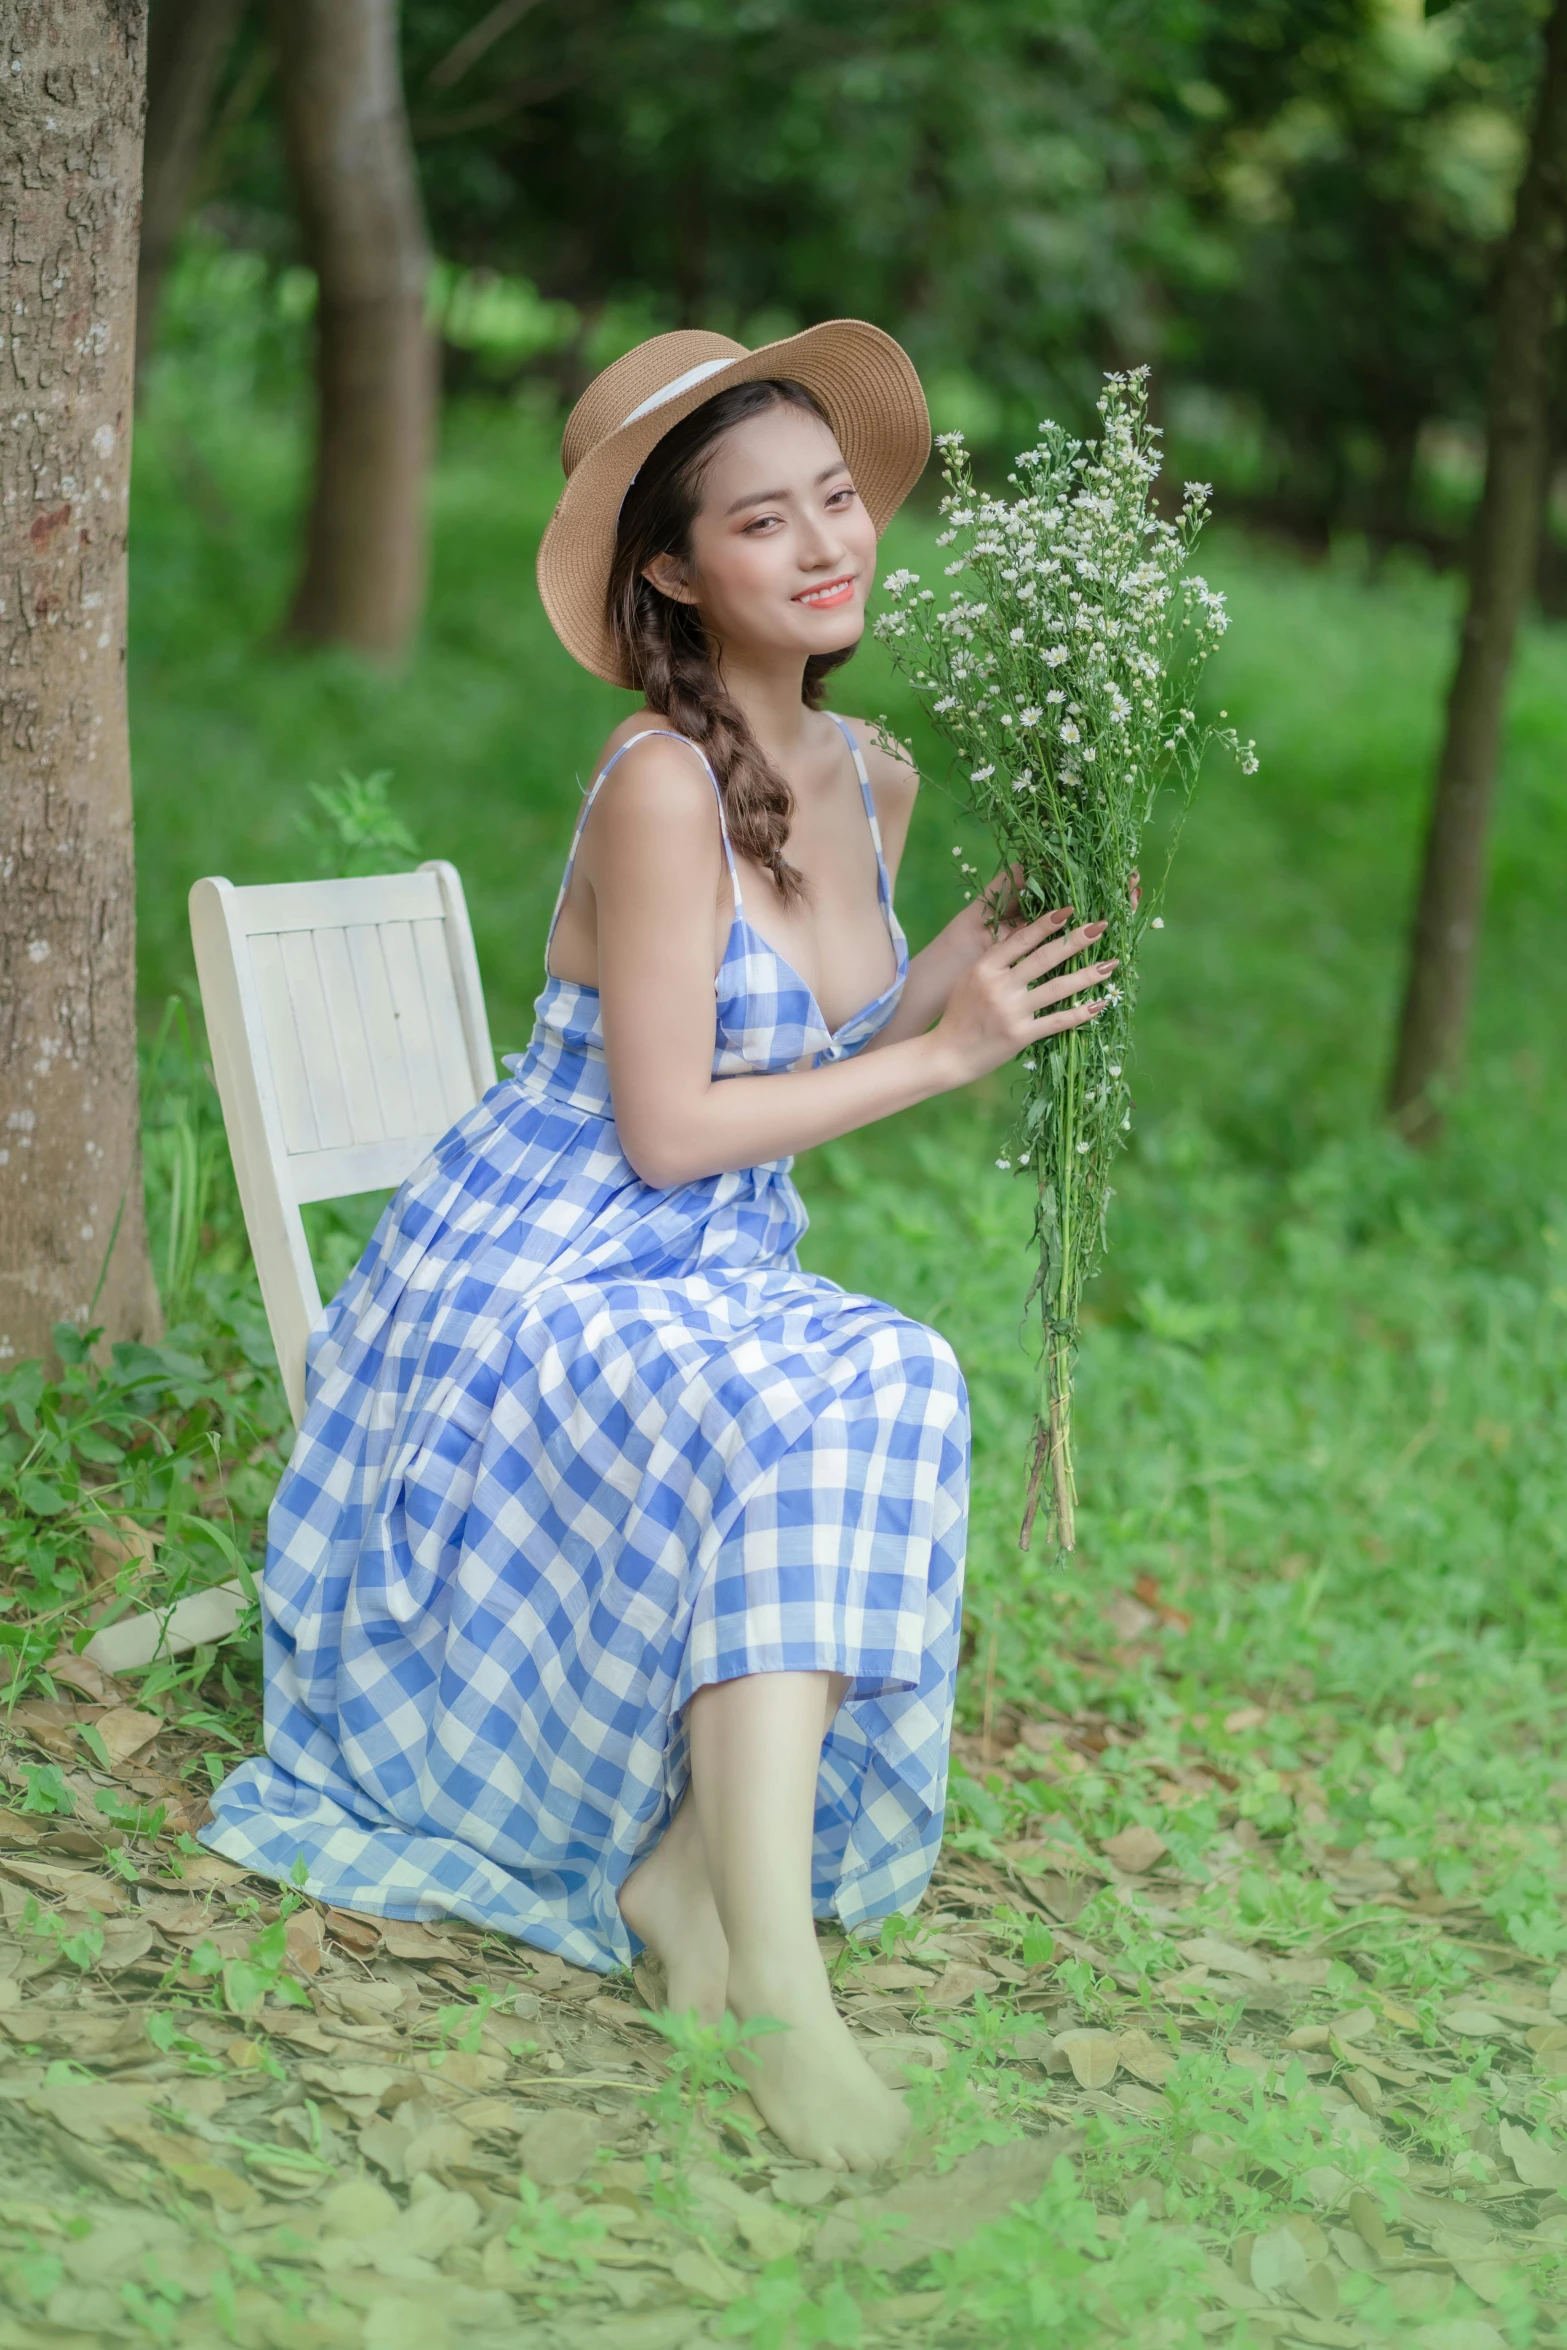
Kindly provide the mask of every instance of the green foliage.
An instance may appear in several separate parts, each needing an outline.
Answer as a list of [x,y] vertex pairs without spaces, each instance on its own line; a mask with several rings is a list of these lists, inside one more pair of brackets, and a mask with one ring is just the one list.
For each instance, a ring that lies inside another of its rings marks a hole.
[[336,785],[306,785],[310,806],[297,814],[296,827],[310,853],[316,878],[374,874],[403,870],[420,855],[419,844],[389,802],[390,770],[381,770],[362,778],[344,769]]
[[53,1332],[61,1368],[51,1376],[35,1361],[0,1373],[0,1647],[17,1697],[39,1676],[94,1582],[94,1551],[120,1562],[106,1576],[103,1596],[140,1597],[148,1582],[146,1557],[124,1529],[161,1519],[157,1600],[169,1606],[186,1592],[226,1578],[244,1564],[231,1528],[202,1513],[214,1461],[250,1428],[242,1394],[174,1332],[162,1346],[116,1343],[105,1366],[95,1352],[102,1332],[61,1324]]
[[1030,2350],[1045,2340],[1056,2350],[1078,2350],[1136,2327],[1135,2339],[1161,2350],[1194,2350],[1202,2340],[1192,2288],[1202,2266],[1197,2247],[1152,2224],[1145,2206],[1137,2204],[1120,2223],[1105,2224],[1084,2194],[1070,2166],[1062,2161],[1035,2202],[979,2230],[955,2252],[936,2255],[932,2270],[947,2290],[950,2308],[995,2350]]

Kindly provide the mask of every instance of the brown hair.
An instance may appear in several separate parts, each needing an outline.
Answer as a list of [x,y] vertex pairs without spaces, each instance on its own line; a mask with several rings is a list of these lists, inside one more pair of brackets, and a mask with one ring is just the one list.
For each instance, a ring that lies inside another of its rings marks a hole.
[[[652,708],[703,749],[719,782],[730,837],[736,847],[768,871],[786,902],[806,896],[804,877],[784,856],[794,807],[793,792],[765,755],[720,677],[709,632],[696,606],[664,596],[642,573],[661,552],[688,560],[691,528],[700,507],[707,464],[720,437],[737,423],[781,404],[805,409],[830,426],[831,420],[813,393],[793,380],[764,378],[731,385],[678,422],[652,449],[622,502],[607,595],[607,615],[633,684]],[[820,708],[826,677],[852,655],[853,647],[807,658],[801,693],[808,708]]]

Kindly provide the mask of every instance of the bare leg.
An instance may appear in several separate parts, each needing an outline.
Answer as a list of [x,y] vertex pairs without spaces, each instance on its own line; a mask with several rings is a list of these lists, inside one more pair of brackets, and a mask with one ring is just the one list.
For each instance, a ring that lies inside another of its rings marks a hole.
[[633,1869],[620,1890],[619,1905],[626,1922],[665,1967],[668,2009],[678,2014],[694,2009],[702,2022],[716,2024],[725,2009],[729,1957],[726,1940],[709,1881],[696,1810],[688,1792],[653,1851]]
[[846,1683],[822,1673],[764,1673],[699,1690],[688,1710],[694,1799],[715,1904],[729,1946],[728,2005],[741,2020],[768,2017],[788,2027],[750,2042],[743,2066],[757,2104],[774,2132],[797,2154],[828,2168],[872,2169],[892,2158],[910,2126],[905,2102],[870,2071],[835,2007],[815,1937],[810,1895],[813,1824],[822,1741]]

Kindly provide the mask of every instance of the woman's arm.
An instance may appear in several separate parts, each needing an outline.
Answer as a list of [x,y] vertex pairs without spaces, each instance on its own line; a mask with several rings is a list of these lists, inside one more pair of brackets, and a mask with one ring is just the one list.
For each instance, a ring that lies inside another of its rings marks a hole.
[[599,983],[611,1095],[622,1148],[643,1180],[661,1189],[794,1154],[987,1074],[1035,1039],[1094,1017],[1101,1003],[1067,1004],[1109,973],[1105,964],[1048,975],[1102,935],[1102,924],[1065,932],[1065,916],[1051,915],[1002,935],[955,982],[939,1026],[851,1060],[816,1069],[716,1080],[711,1077],[716,1021],[712,966],[714,915],[723,879],[722,847],[711,788],[687,748],[654,738],[630,751],[601,791],[585,827],[582,855],[597,909]]

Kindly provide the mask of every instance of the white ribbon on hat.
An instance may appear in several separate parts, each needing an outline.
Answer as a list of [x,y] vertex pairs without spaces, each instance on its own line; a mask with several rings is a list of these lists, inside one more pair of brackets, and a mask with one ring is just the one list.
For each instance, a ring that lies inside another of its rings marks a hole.
[[623,419],[622,429],[724,367],[732,363],[734,358],[743,354],[736,353],[703,362],[686,371],[643,401]]

